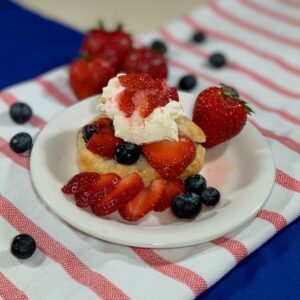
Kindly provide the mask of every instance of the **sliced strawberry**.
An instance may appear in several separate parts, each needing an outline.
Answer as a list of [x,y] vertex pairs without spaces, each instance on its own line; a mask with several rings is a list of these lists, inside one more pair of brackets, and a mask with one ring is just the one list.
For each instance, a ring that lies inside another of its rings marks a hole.
[[175,101],[179,101],[179,97],[177,89],[174,87],[170,87],[172,88],[168,88],[166,95],[167,99]]
[[159,203],[154,207],[154,211],[163,211],[169,207],[170,207],[171,204],[173,199],[179,194],[183,192],[184,192],[184,182],[180,179],[174,179],[172,180],[168,180],[166,183],[166,187],[164,191],[164,193]]
[[120,93],[117,98],[118,105],[120,110],[124,112],[126,115],[126,117],[130,117],[134,111],[135,109],[135,105],[133,101],[133,96],[135,95],[136,91],[132,89],[126,89]]
[[164,179],[157,179],[152,182],[150,187],[144,189],[121,209],[119,211],[122,217],[127,220],[132,221],[136,221],[143,217],[150,211],[160,202],[164,192],[166,184]]
[[143,181],[139,175],[135,172],[127,176],[118,183],[113,190],[100,200],[94,205],[92,207],[93,212],[97,215],[102,216],[109,214],[113,212],[122,208],[128,202],[138,194],[144,187]]
[[79,192],[81,193],[76,193],[75,196],[76,206],[80,207],[82,207],[80,208],[89,206],[89,192]]
[[126,88],[128,88],[136,90],[155,89],[156,87],[155,82],[149,74],[131,74],[127,75],[122,75],[118,77],[120,84]]
[[87,144],[87,148],[94,153],[99,154],[97,155],[103,156],[108,158],[112,158],[114,157],[114,153],[118,145],[122,144],[124,142],[122,139],[118,138],[113,135],[109,134],[105,133],[107,134],[93,134],[91,138],[89,140]]
[[93,125],[96,129],[96,131],[102,134],[109,134],[113,135],[114,134],[114,130],[112,120],[108,118],[99,118],[99,119],[93,122]]
[[167,85],[166,80],[162,79],[155,79],[156,88],[160,90],[163,95],[165,95],[168,89]]
[[71,178],[67,184],[62,187],[62,192],[66,194],[73,194],[82,192],[87,191],[93,186],[94,186],[101,175],[97,173],[93,172],[84,172],[76,175]]
[[106,173],[108,174],[103,174],[97,182],[95,186],[94,191],[88,198],[88,204],[91,205],[95,204],[95,203],[103,198],[114,189],[121,179],[122,178],[118,175],[114,173]]
[[100,177],[90,189],[85,191],[76,193],[75,195],[76,205],[80,207],[86,207],[90,205],[92,205],[105,196],[114,189],[115,185],[121,180],[120,176],[114,173],[108,173],[100,176]]
[[139,98],[135,101],[137,102],[136,106],[139,113],[141,117],[145,118],[151,114],[155,108],[164,106],[170,101],[164,97],[163,96],[161,92],[157,90],[146,90],[144,91],[140,91],[136,94],[136,98]]
[[178,142],[174,141],[164,140],[142,145],[142,150],[144,156],[148,162],[163,178],[168,179],[173,179],[179,176],[194,159],[196,154],[196,148],[194,144],[189,137],[185,136],[180,136]]

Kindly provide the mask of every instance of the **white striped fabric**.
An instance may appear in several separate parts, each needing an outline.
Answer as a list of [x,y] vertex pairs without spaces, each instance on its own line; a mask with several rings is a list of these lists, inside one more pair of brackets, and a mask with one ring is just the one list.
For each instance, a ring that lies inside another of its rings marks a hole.
[[[300,155],[300,139],[299,135],[300,121],[300,90],[299,86],[300,66],[298,55],[300,48],[300,4],[294,0],[267,1],[249,0],[211,1],[207,7],[193,11],[151,33],[140,36],[139,40],[146,44],[155,38],[163,39],[168,43],[169,75],[169,85],[176,85],[180,76],[193,73],[198,79],[199,85],[194,94],[207,87],[222,82],[235,86],[243,97],[249,101],[257,113],[251,118],[253,123],[267,139],[272,149],[276,165],[276,184],[267,204],[251,223],[219,239],[196,246],[169,250],[153,250],[115,245],[89,237],[68,226],[51,212],[37,196],[30,181],[28,158],[14,154],[8,145],[10,138],[21,130],[36,136],[47,122],[76,101],[68,82],[68,66],[63,66],[31,81],[13,86],[0,93],[0,285],[0,298],[8,299],[191,299],[206,290],[243,259],[289,223],[300,215]],[[19,232],[26,232],[34,236],[38,245],[38,252],[32,259],[22,262],[17,261],[9,252],[11,240]],[[24,101],[33,107],[35,115],[28,124],[18,126],[11,121],[8,115],[9,106],[16,101]],[[213,51],[223,51],[230,62],[221,70],[211,70],[207,64],[207,58]],[[202,46],[189,43],[192,33],[197,29],[205,31],[209,37]]]

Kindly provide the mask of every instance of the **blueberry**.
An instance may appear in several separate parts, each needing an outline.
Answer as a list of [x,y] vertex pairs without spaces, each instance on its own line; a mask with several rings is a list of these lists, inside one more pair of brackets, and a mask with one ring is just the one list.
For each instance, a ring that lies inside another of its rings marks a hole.
[[91,124],[89,124],[87,125],[82,128],[83,140],[84,140],[86,144],[87,143],[89,139],[90,139],[94,132],[96,132],[96,128]]
[[32,148],[32,138],[29,134],[25,132],[21,132],[12,137],[12,138],[10,141],[10,146],[13,151],[17,153],[23,153]]
[[212,187],[210,187],[206,189],[201,193],[201,197],[202,203],[206,205],[207,206],[213,206],[217,204],[219,202],[220,198],[220,192],[216,189]]
[[114,156],[117,162],[118,162],[125,165],[130,165],[135,163],[139,158],[141,153],[141,149],[140,146],[137,145],[129,142],[124,142],[123,144],[119,145],[115,151]]
[[198,174],[190,176],[185,180],[185,191],[188,192],[192,192],[197,194],[200,195],[202,191],[206,189],[206,179],[202,176]]
[[181,90],[185,90],[187,91],[192,89],[196,86],[197,82],[196,78],[192,75],[186,75],[182,77],[179,82],[179,87]]
[[223,67],[226,63],[226,57],[221,53],[220,53],[216,52],[218,53],[214,53],[210,55],[209,60],[210,65],[215,68],[219,68]]
[[154,40],[151,45],[151,49],[154,50],[158,51],[162,54],[166,53],[167,51],[167,47],[165,43],[159,40]]
[[16,103],[11,106],[9,112],[11,117],[15,122],[19,124],[23,124],[27,122],[31,118],[32,114],[32,109],[25,103],[23,103],[19,102],[21,103]]
[[34,253],[36,249],[36,243],[35,241],[30,235],[26,234],[18,234],[13,240],[11,247],[11,251],[14,256],[20,259],[26,259],[32,256]]
[[192,41],[196,43],[202,43],[206,38],[205,34],[202,32],[195,32],[192,37]]
[[177,217],[191,219],[196,217],[199,213],[201,211],[202,205],[200,196],[194,193],[189,192],[185,192],[176,196],[172,202],[171,207],[173,212]]

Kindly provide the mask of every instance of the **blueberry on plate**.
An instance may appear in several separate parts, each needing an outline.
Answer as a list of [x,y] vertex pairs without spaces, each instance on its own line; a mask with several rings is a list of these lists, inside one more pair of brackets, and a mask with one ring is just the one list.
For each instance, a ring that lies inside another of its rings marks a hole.
[[196,174],[196,175],[189,176],[185,181],[185,191],[187,192],[191,192],[195,193],[199,195],[203,192],[202,191],[206,189],[206,179],[202,176],[200,174]]
[[179,82],[179,89],[187,91],[193,89],[196,85],[197,84],[197,80],[196,80],[195,76],[191,75],[186,75],[182,77]]
[[141,147],[133,143],[127,142],[122,143],[124,144],[119,145],[116,149],[114,154],[115,160],[119,163],[126,165],[130,165],[135,163],[139,158],[141,153]]
[[167,51],[167,47],[165,43],[159,40],[154,40],[151,45],[151,49],[154,50],[159,51],[161,54],[165,54]]
[[212,187],[208,187],[208,188],[204,190],[201,194],[201,199],[203,204],[207,206],[213,206],[217,204],[219,202],[220,198],[220,192],[216,189]]
[[15,122],[19,124],[23,124],[30,120],[30,119],[32,116],[32,109],[25,103],[18,102],[20,103],[18,103],[13,104],[10,108],[9,113],[11,117]]
[[35,241],[30,235],[26,234],[18,234],[13,240],[11,246],[11,251],[14,256],[20,259],[26,259],[32,256],[34,253],[36,249],[36,243]]
[[205,41],[206,37],[204,33],[202,32],[198,32],[200,31],[196,32],[195,32],[192,37],[192,41],[196,43],[201,43]]
[[25,132],[21,132],[13,136],[11,140],[10,141],[10,146],[13,151],[17,153],[23,153],[31,149],[33,143],[32,138],[29,134]]
[[202,205],[200,196],[194,193],[189,192],[185,192],[176,196],[173,200],[171,206],[173,212],[177,217],[182,218],[191,219],[196,217],[199,213],[201,211]]
[[96,129],[94,125],[93,124],[89,124],[85,126],[82,129],[82,133],[84,142],[87,143],[89,139],[90,139],[94,132],[95,134],[96,130]]
[[217,52],[212,54],[211,54],[209,58],[209,62],[211,66],[215,68],[219,68],[223,67],[226,63],[226,57],[221,53]]

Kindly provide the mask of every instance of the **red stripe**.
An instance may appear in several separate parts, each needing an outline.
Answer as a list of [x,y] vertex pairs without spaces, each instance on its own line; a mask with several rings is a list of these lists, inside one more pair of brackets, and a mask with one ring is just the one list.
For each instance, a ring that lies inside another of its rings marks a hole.
[[[242,92],[239,88],[239,91],[242,97],[249,100],[253,103],[258,107],[262,109],[271,113],[273,113],[297,125],[300,125],[300,119],[284,111],[282,111],[278,109],[271,108],[260,102],[252,96],[244,92]],[[200,70],[195,70],[185,64],[182,64],[176,61],[169,59],[169,64],[177,68],[182,70],[211,83],[217,85],[219,85],[219,81],[212,77],[206,74],[199,71]]]
[[242,3],[251,9],[252,9],[255,11],[263,14],[278,20],[288,23],[292,25],[300,26],[300,20],[280,13],[270,9],[255,2],[254,2],[247,0],[240,0],[241,4]]
[[199,275],[193,271],[179,265],[174,264],[168,261],[160,256],[154,251],[150,249],[138,248],[132,248],[135,253],[148,265],[152,268],[159,272],[184,284],[190,288],[194,293],[196,295],[200,294],[208,288],[207,284],[204,278]]
[[130,299],[127,295],[122,292],[119,288],[109,281],[102,275],[90,269],[82,262],[77,258],[75,254],[66,248],[61,244],[55,240],[46,232],[34,223],[20,211],[7,199],[0,195],[0,200],[1,208],[0,212],[1,216],[9,222],[17,231],[27,233],[33,236],[37,243],[38,248],[46,255],[61,265],[68,274],[78,283],[87,287],[104,299]]
[[75,103],[74,102],[72,99],[71,99],[60,90],[51,82],[43,78],[38,78],[34,81],[37,83],[51,95],[60,103],[65,106],[70,106]]
[[252,119],[248,121],[250,122],[266,137],[268,137],[276,140],[287,147],[288,148],[295,152],[300,153],[300,143],[299,143],[288,137],[283,136],[275,134],[275,133],[270,130],[266,129],[263,128],[254,121]]
[[287,220],[280,214],[272,211],[270,211],[263,209],[257,215],[257,217],[265,220],[272,224],[275,227],[276,231],[280,231],[283,228],[288,224]]
[[0,298],[1,296],[4,300],[6,299],[21,300],[25,300],[29,299],[24,292],[17,288],[8,278],[4,276],[4,274],[0,272]]
[[237,263],[239,262],[248,255],[248,251],[246,247],[240,242],[236,240],[231,239],[226,237],[221,237],[217,239],[212,241],[212,243],[216,245],[225,249],[231,253],[235,259]]
[[200,20],[194,21],[191,16],[186,15],[182,18],[188,25],[197,30],[203,31],[209,34],[209,36],[224,42],[238,47],[246,50],[254,54],[270,61],[274,63],[288,71],[298,76],[300,75],[300,69],[292,65],[285,61],[280,57],[275,56],[268,52],[264,52],[264,51],[247,44],[240,40],[236,39],[233,37],[216,31],[202,24],[200,24]]
[[293,7],[294,8],[300,9],[300,2],[292,0],[281,0],[282,2],[288,5]]
[[246,75],[250,77],[256,81],[260,84],[264,85],[268,88],[272,89],[276,92],[279,93],[285,97],[289,97],[299,101],[300,97],[300,93],[293,92],[273,82],[259,74],[254,72],[254,71],[238,64],[233,62],[231,62],[227,64],[228,67],[233,70]]
[[216,1],[211,1],[210,4],[210,8],[219,16],[220,16],[236,25],[237,25],[251,31],[273,40],[281,43],[285,45],[288,45],[295,48],[299,51],[300,45],[300,41],[296,41],[286,37],[267,30],[257,26],[251,23],[249,23],[233,15],[226,11],[218,5]]
[[295,192],[300,193],[300,180],[298,180],[285,173],[281,170],[277,169],[276,174],[276,183],[287,189]]
[[[280,86],[266,78],[258,74],[251,70],[236,63],[231,62],[227,64],[228,68],[240,73],[244,74],[250,77],[256,81],[260,84],[264,85],[269,88],[270,88],[286,97],[287,96],[299,100],[300,98],[300,94],[290,91],[290,90]],[[198,56],[202,57],[206,59],[208,58],[209,54],[203,50],[176,38],[164,29],[159,30],[160,33],[166,41],[186,50]]]
[[18,154],[17,154],[13,151],[11,149],[8,142],[2,138],[0,136],[0,152],[7,156],[8,157],[13,161],[22,167],[29,170],[29,158],[25,156]]
[[[15,103],[19,102],[13,95],[7,92],[2,92],[1,94],[0,92],[0,97],[3,101],[5,103],[9,106],[13,105]],[[46,123],[44,120],[37,116],[38,115],[33,114],[30,120],[29,121],[30,124],[36,127],[38,127],[42,129],[46,124]]]

